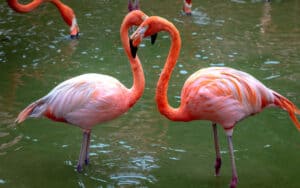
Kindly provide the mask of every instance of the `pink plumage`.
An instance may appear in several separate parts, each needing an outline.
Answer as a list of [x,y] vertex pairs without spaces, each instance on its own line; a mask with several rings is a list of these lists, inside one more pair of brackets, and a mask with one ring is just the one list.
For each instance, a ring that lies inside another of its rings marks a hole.
[[20,124],[24,119],[24,117],[38,117],[45,116],[53,120],[65,122],[79,127],[83,129],[91,129],[95,124],[113,119],[129,109],[129,98],[130,93],[126,87],[121,84],[118,80],[110,76],[98,74],[85,74],[70,79],[63,82],[50,91],[47,95],[33,103],[22,112],[21,112],[16,121]]
[[143,12],[136,10],[127,14],[124,19],[121,26],[120,33],[122,42],[125,52],[129,59],[133,76],[133,84],[131,88],[127,88],[116,79],[110,76],[106,75],[91,73],[74,77],[59,84],[45,96],[26,107],[17,117],[16,122],[20,123],[29,117],[41,117],[43,116],[55,121],[63,122],[80,127],[83,131],[83,139],[77,167],[77,171],[82,171],[83,161],[88,165],[89,157],[89,153],[90,135],[92,127],[100,123],[111,120],[121,115],[132,107],[142,95],[144,89],[145,83],[144,75],[142,67],[138,58],[134,58],[130,55],[128,31],[129,28],[134,25],[138,25],[147,17]]
[[300,130],[300,124],[295,114],[300,114],[300,110],[289,100],[276,92],[268,88],[252,76],[244,72],[226,67],[213,67],[201,69],[190,76],[186,81],[181,92],[181,102],[179,108],[172,108],[168,102],[167,92],[169,81],[173,70],[179,56],[181,44],[180,34],[174,25],[166,19],[156,16],[152,16],[144,21],[131,36],[131,45],[133,56],[137,50],[136,48],[143,38],[154,34],[161,31],[167,31],[171,36],[171,47],[165,64],[157,84],[156,93],[156,100],[158,109],[164,116],[173,121],[181,121],[208,120],[212,122],[216,155],[215,168],[215,175],[219,175],[221,164],[221,156],[216,125],[220,124],[226,132],[229,148],[230,157],[232,169],[232,177],[230,187],[235,188],[237,185],[238,179],[234,156],[232,138],[234,126],[243,119],[260,112],[267,107],[278,107],[288,112],[291,119],[298,130]]

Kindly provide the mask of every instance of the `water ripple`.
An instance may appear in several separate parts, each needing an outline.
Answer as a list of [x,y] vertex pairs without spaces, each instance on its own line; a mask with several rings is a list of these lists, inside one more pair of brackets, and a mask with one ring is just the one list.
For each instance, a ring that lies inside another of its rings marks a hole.
[[0,184],[5,184],[7,182],[3,179],[0,179]]
[[281,62],[277,61],[267,60],[269,61],[265,61],[264,64],[268,65],[272,64],[270,65],[281,64],[279,63]]
[[147,181],[151,183],[155,183],[157,180],[154,176],[150,175],[146,176],[142,174],[138,173],[130,172],[126,173],[120,173],[114,174],[110,176],[110,179],[115,180],[119,183],[116,183],[120,186],[121,185],[140,185],[141,183],[141,181]]
[[269,80],[274,79],[280,77],[280,75],[278,74],[276,75],[272,75],[264,78],[265,80]]
[[211,20],[208,16],[207,13],[201,11],[196,8],[192,11],[193,18],[193,22],[198,25],[206,25],[210,24]]

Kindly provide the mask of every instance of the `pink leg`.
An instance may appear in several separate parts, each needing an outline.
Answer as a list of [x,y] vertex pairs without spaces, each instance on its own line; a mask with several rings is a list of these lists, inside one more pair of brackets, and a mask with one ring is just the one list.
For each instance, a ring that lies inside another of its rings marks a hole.
[[236,167],[234,156],[234,153],[232,141],[232,136],[227,136],[228,143],[229,147],[230,156],[232,169],[232,178],[230,186],[230,188],[236,188],[238,181],[238,179]]
[[89,130],[87,137],[87,143],[85,155],[85,164],[88,165],[89,163],[89,153],[90,139],[90,132]]
[[77,170],[78,172],[82,172],[82,169],[84,161],[86,157],[87,148],[88,144],[89,140],[88,142],[90,131],[88,130],[84,130],[83,135],[82,145],[81,148],[79,157],[77,166]]
[[216,154],[215,168],[215,175],[218,176],[220,175],[220,170],[222,162],[221,157],[219,143],[218,136],[217,127],[216,123],[213,123],[212,125],[213,129],[214,141],[215,150]]

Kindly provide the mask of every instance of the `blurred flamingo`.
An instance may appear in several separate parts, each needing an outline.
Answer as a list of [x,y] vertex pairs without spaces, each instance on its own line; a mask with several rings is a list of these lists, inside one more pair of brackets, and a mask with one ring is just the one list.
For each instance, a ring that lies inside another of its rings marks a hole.
[[135,10],[139,10],[140,8],[139,4],[139,0],[128,0],[128,10],[129,12]]
[[167,91],[170,77],[179,55],[181,46],[181,40],[179,32],[173,24],[165,19],[157,16],[152,16],[145,20],[131,36],[131,50],[134,57],[136,53],[137,47],[143,38],[158,32],[163,31],[169,32],[172,41],[169,53],[164,67],[158,81],[156,91],[156,100],[160,113],[173,121],[208,120],[212,122],[215,148],[216,154],[215,169],[215,173],[218,177],[221,164],[221,156],[219,146],[217,130],[216,124],[220,124],[226,132],[229,148],[232,170],[232,178],[230,188],[236,188],[238,179],[234,157],[234,153],[232,141],[233,130],[236,124],[247,117],[258,113],[267,107],[278,107],[288,112],[291,119],[299,131],[300,125],[295,114],[300,114],[300,110],[289,100],[276,92],[268,88],[252,76],[244,72],[230,68],[224,67],[213,67],[201,69],[190,76],[186,81],[182,89],[181,96],[181,102],[179,108],[172,108],[168,102]]
[[192,0],[183,0],[183,12],[187,15],[191,15],[192,13],[191,9],[192,7]]
[[44,116],[54,121],[63,122],[80,127],[83,131],[83,139],[77,167],[78,172],[82,171],[83,163],[88,164],[89,160],[89,153],[90,135],[92,127],[100,123],[114,119],[126,112],[134,105],[141,96],[143,92],[145,84],[143,69],[138,58],[133,58],[130,53],[128,30],[132,25],[138,25],[147,17],[143,12],[136,10],[127,14],[123,20],[120,31],[121,40],[125,51],[130,63],[133,76],[133,86],[128,89],[116,79],[111,76],[93,73],[85,74],[74,77],[59,84],[45,96],[37,100],[24,109],[17,117],[16,122],[20,123],[29,117],[35,117],[35,118]]
[[40,5],[41,3],[46,2],[50,2],[56,6],[60,12],[60,13],[64,20],[70,27],[70,34],[71,38],[77,38],[79,34],[79,27],[77,23],[76,17],[73,10],[68,6],[64,4],[59,0],[48,0],[50,1],[44,0],[34,0],[31,2],[27,4],[21,4],[17,1],[19,0],[7,0],[8,5],[14,10],[17,12],[22,13],[27,13],[32,11]]

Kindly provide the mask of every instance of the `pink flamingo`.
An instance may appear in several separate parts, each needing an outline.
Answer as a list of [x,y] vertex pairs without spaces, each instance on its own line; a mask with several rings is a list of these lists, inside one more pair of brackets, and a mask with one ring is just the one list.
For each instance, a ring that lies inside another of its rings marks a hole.
[[192,7],[192,0],[183,0],[183,12],[187,15],[191,15],[192,13],[191,9]]
[[175,65],[179,55],[181,46],[181,40],[179,32],[173,24],[165,19],[157,16],[152,16],[144,21],[131,36],[131,48],[133,56],[136,54],[137,47],[143,38],[161,31],[165,31],[169,33],[171,37],[171,47],[164,67],[158,81],[156,91],[156,100],[159,111],[170,120],[177,121],[208,120],[212,122],[216,155],[215,168],[215,173],[218,177],[221,164],[221,157],[216,124],[220,124],[226,132],[229,148],[232,170],[232,178],[230,187],[233,188],[237,187],[238,177],[234,157],[232,140],[233,130],[236,124],[240,121],[251,115],[257,114],[267,107],[278,107],[288,112],[291,119],[299,131],[300,125],[295,114],[300,114],[300,110],[289,100],[276,92],[268,88],[252,76],[244,72],[230,68],[224,67],[213,67],[201,69],[190,76],[186,81],[182,89],[181,96],[181,102],[179,108],[174,108],[169,105],[167,95],[167,90],[172,71]]
[[132,0],[128,0],[128,10],[129,12],[135,10],[139,10],[140,8],[139,4],[139,0],[134,0],[134,3]]
[[37,100],[25,108],[17,117],[16,122],[20,123],[29,117],[40,117],[44,116],[54,121],[63,122],[77,126],[83,130],[83,139],[77,167],[78,172],[82,171],[83,163],[88,164],[89,160],[89,153],[90,135],[92,127],[100,123],[114,119],[126,112],[134,105],[141,96],[143,92],[145,84],[143,69],[138,58],[133,58],[130,53],[128,30],[133,25],[138,25],[147,17],[143,12],[136,10],[127,14],[122,23],[120,31],[121,40],[125,51],[130,63],[133,76],[133,86],[129,89],[113,77],[106,75],[91,73],[77,76],[63,82],[58,85],[45,96]]
[[68,6],[64,4],[59,0],[48,0],[50,1],[44,0],[34,0],[30,3],[24,5],[19,3],[18,0],[7,0],[7,2],[10,7],[17,12],[22,13],[27,13],[32,11],[38,7],[41,3],[46,2],[50,2],[56,6],[60,12],[60,13],[64,20],[70,27],[70,34],[71,38],[77,38],[79,34],[79,27],[73,10]]

